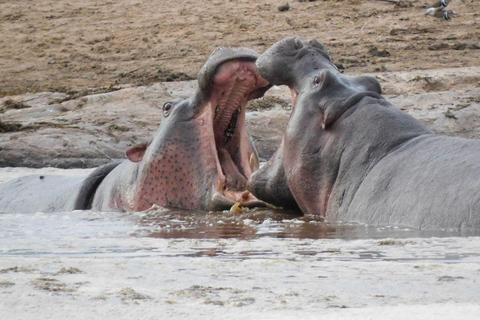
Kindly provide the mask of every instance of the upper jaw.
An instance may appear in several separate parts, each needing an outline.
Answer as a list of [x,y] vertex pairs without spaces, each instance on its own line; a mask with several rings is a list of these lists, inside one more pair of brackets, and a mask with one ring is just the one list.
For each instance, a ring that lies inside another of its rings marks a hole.
[[198,81],[197,97],[202,105],[207,100],[212,92],[214,83],[214,79],[218,73],[218,69],[226,62],[234,60],[246,60],[255,62],[259,55],[256,51],[247,48],[237,47],[239,48],[223,47],[219,47],[213,51],[199,72],[197,77]]
[[261,96],[269,87],[268,82],[259,75],[255,68],[254,61],[247,59],[235,59],[226,61],[221,65],[217,67],[215,74],[212,78],[211,90],[208,99],[203,106],[202,117],[211,124],[213,148],[217,174],[212,177],[212,184],[211,195],[206,206],[210,210],[221,210],[231,208],[235,203],[239,203],[243,206],[265,206],[264,202],[259,201],[246,190],[246,183],[252,172],[258,169],[258,158],[250,142],[246,128],[245,121],[246,106],[248,101]]

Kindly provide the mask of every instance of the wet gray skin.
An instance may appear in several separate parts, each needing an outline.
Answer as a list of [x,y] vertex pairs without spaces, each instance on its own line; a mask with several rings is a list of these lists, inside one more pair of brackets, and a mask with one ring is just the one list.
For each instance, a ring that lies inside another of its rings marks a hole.
[[149,142],[130,147],[126,152],[127,160],[102,166],[86,177],[36,176],[22,177],[0,185],[0,212],[37,212],[70,211],[76,209],[89,209],[107,211],[141,211],[156,205],[194,210],[226,210],[238,201],[244,206],[261,206],[265,204],[246,192],[247,179],[258,167],[258,156],[245,124],[245,109],[248,101],[262,96],[269,86],[267,82],[259,76],[255,68],[255,61],[258,55],[255,51],[243,48],[218,48],[211,55],[200,71],[198,77],[198,87],[194,95],[187,99],[179,99],[166,103],[161,109],[161,126]]
[[272,84],[289,86],[292,91],[294,106],[283,140],[282,146],[267,164],[250,177],[248,188],[259,198],[267,200],[276,199],[278,204],[296,202],[303,213],[325,216],[327,221],[347,221],[380,225],[386,224],[401,225],[422,229],[463,228],[480,228],[480,141],[435,135],[419,121],[397,109],[382,97],[379,83],[372,77],[349,77],[340,73],[331,61],[323,46],[315,40],[303,41],[297,38],[287,38],[275,44],[258,58],[257,67],[261,75]]

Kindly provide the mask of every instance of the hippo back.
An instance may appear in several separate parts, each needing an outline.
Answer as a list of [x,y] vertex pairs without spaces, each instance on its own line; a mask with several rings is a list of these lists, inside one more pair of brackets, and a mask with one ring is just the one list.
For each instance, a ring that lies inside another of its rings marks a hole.
[[107,175],[123,161],[116,161],[111,163],[103,165],[98,168],[89,175],[82,183],[74,204],[74,210],[87,210],[92,208],[93,199],[96,191],[98,187]]

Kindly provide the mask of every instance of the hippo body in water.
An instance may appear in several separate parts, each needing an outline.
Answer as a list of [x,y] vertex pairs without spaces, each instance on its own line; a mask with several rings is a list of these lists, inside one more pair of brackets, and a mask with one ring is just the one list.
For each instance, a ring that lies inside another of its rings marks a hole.
[[248,177],[258,168],[258,156],[245,124],[246,105],[249,100],[263,96],[269,84],[257,74],[254,63],[258,55],[255,51],[243,48],[219,48],[213,52],[199,73],[197,91],[188,99],[177,99],[163,105],[161,125],[150,142],[130,147],[126,152],[128,160],[101,166],[88,176],[82,177],[42,176],[30,176],[8,181],[0,186],[0,212],[37,212],[70,211],[76,209],[88,209],[108,211],[141,211],[157,205],[196,210],[226,210],[238,201],[247,207],[264,204],[245,191]]
[[357,77],[348,77],[340,73],[331,61],[323,46],[315,40],[304,42],[297,38],[287,38],[275,44],[258,58],[257,67],[261,76],[274,85],[288,85],[291,89],[294,105],[281,147],[268,163],[250,177],[248,188],[256,196],[279,205],[296,203],[304,214],[322,215],[329,221],[346,221],[379,225],[402,225],[422,229],[463,228],[480,228],[480,141],[436,135],[417,120],[397,109],[382,97],[380,86],[374,78],[365,76]]

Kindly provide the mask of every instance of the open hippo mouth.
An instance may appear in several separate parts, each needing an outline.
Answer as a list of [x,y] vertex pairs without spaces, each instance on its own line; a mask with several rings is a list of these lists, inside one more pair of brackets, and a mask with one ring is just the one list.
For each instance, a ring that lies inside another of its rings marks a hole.
[[223,63],[217,69],[213,78],[213,86],[205,110],[212,122],[213,134],[216,158],[217,174],[213,187],[214,191],[213,200],[215,207],[229,208],[238,201],[243,206],[258,206],[263,204],[246,190],[247,180],[254,171],[258,169],[258,158],[248,134],[245,121],[246,108],[248,101],[262,96],[269,87],[268,82],[259,75],[256,69],[254,60],[248,59],[234,59]]

